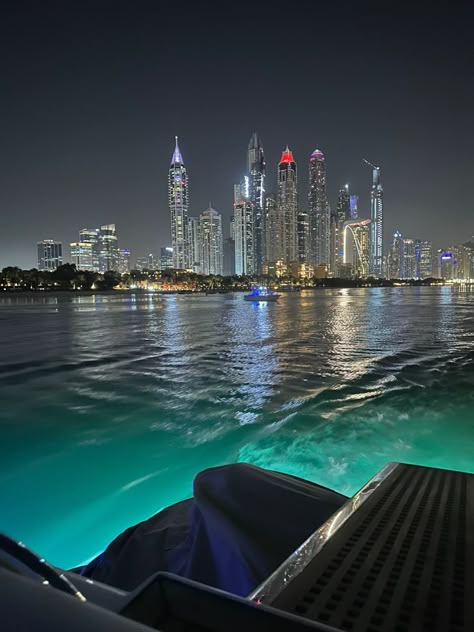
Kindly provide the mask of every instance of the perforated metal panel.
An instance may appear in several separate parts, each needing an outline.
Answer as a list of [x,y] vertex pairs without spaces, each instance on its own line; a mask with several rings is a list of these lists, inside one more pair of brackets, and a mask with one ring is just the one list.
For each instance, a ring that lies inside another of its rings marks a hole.
[[272,606],[351,632],[403,632],[414,631],[449,632],[474,631],[474,475],[400,464],[334,535],[299,574],[271,602]]

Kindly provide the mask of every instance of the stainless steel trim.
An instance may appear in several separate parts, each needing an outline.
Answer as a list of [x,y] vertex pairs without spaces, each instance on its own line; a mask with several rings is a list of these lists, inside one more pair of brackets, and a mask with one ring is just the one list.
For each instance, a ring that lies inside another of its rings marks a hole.
[[346,521],[357,510],[382,482],[388,478],[400,463],[392,462],[386,465],[378,472],[352,497],[299,547],[271,575],[250,594],[247,598],[259,603],[272,601],[307,565]]

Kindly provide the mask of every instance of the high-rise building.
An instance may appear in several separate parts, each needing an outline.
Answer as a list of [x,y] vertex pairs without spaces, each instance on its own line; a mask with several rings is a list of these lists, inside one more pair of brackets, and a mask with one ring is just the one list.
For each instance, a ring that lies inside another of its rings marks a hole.
[[297,167],[292,153],[287,146],[283,152],[278,167],[278,185],[277,200],[278,210],[283,226],[283,238],[284,254],[283,258],[286,264],[298,261],[298,234],[297,227],[298,205],[297,182]]
[[99,272],[103,273],[107,271],[117,271],[119,258],[118,241],[115,224],[102,225],[99,231],[98,248],[99,246]]
[[240,201],[234,203],[234,223],[235,245],[235,274],[240,275],[252,275],[255,273],[254,260],[253,228],[254,211],[253,206],[250,200],[242,197]]
[[309,239],[309,218],[308,213],[300,212],[297,216],[297,232],[298,262],[304,264],[302,263],[307,263],[308,259]]
[[161,247],[160,252],[160,269],[161,271],[174,268],[173,248],[168,246],[169,247]]
[[[404,240],[400,232],[396,231],[393,236],[392,244],[389,255],[389,266],[388,264],[390,278],[395,279],[399,279],[403,278],[403,270],[404,248]],[[372,245],[372,239],[373,231],[371,231],[371,247]],[[371,249],[371,255],[374,253]]]
[[370,220],[361,218],[359,219],[349,219],[344,222],[342,230],[343,255],[339,273],[341,277],[349,277],[351,276],[364,278],[368,276],[369,268],[369,251],[370,229]]
[[128,274],[130,271],[130,251],[128,248],[118,249],[118,254],[117,271],[121,274]]
[[70,245],[71,263],[75,265],[77,270],[97,271],[99,270],[94,270],[93,259],[93,244],[89,242],[72,242]]
[[309,180],[308,207],[310,234],[310,246],[309,251],[310,263],[317,265],[329,265],[330,261],[330,208],[327,197],[326,167],[325,156],[321,150],[317,149],[310,155],[309,168]]
[[223,251],[223,276],[233,276],[235,273],[235,240],[231,237],[229,237],[224,240]]
[[433,255],[432,242],[419,239],[415,241],[416,274],[417,279],[433,278]]
[[370,261],[369,266],[370,270],[370,274],[376,277],[381,277],[383,272],[383,189],[380,176],[380,167],[377,167],[366,161],[372,168],[373,172],[373,180],[370,198],[371,220]]
[[416,253],[416,245],[414,239],[403,239],[403,254],[401,266],[401,273],[400,278],[405,279],[415,279],[417,276]]
[[330,255],[330,268],[333,275],[338,276],[338,268],[343,262],[343,239],[344,223],[352,218],[351,213],[349,186],[347,183],[340,189],[338,194],[337,209],[335,215],[335,221],[332,213],[331,216],[331,232]]
[[199,220],[195,217],[188,217],[188,235],[189,257],[188,263],[190,268],[197,273],[201,272],[201,254],[199,248]]
[[171,219],[171,230],[173,254],[173,267],[177,269],[186,269],[189,265],[188,222],[189,192],[189,186],[186,169],[178,145],[178,137],[175,136],[176,143],[169,170],[168,183],[169,204]]
[[440,249],[437,252],[437,262],[438,272],[437,276],[442,279],[449,280],[455,279],[457,275],[456,270],[456,260],[454,255],[451,251],[447,251]]
[[99,240],[100,230],[96,228],[94,229],[85,228],[79,231],[79,243],[87,243],[91,244],[91,254],[92,258],[91,262],[91,266],[86,269],[96,272],[99,272],[99,261],[100,245]]
[[47,239],[37,243],[38,263],[38,271],[53,271],[59,266],[63,265],[62,242]]
[[200,215],[199,222],[199,247],[201,268],[201,272],[206,275],[223,275],[223,249],[222,226],[222,216],[210,206]]
[[343,227],[339,226],[337,212],[332,211],[330,214],[330,233],[329,254],[330,258],[329,262],[329,266],[332,276],[337,277],[341,276],[339,268],[343,262],[340,256],[341,252],[341,248],[340,244],[342,244],[342,252],[343,250],[343,238],[344,240]]
[[283,261],[285,256],[284,239],[284,217],[280,213],[275,195],[267,194],[265,202],[265,257],[265,261],[273,263],[279,261]]
[[254,253],[255,271],[258,275],[262,273],[262,267],[265,254],[265,228],[264,224],[265,216],[265,161],[263,147],[259,138],[255,131],[251,137],[248,147],[247,166],[248,170],[249,186],[248,196],[253,205],[254,211]]
[[357,219],[358,217],[358,195],[350,195],[350,215],[351,219]]

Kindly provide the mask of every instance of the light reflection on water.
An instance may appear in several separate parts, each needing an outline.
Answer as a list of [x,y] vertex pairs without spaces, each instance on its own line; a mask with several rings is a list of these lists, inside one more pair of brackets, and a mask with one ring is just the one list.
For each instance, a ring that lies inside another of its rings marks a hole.
[[1,451],[0,478],[2,509],[0,528],[36,548],[57,564],[72,565],[96,553],[115,533],[166,505],[190,494],[193,475],[202,468],[240,459],[303,476],[351,494],[390,459],[473,471],[472,444],[474,437],[474,367],[473,294],[446,287],[327,290],[283,295],[278,303],[259,304],[243,302],[242,295],[164,296],[153,294],[0,296]]

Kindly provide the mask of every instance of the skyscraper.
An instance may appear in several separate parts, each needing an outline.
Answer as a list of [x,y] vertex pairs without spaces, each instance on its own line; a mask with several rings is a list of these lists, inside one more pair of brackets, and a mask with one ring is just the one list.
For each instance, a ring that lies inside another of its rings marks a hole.
[[38,261],[38,271],[53,271],[58,267],[63,265],[62,242],[47,239],[37,243]]
[[376,277],[382,277],[383,257],[383,189],[380,176],[380,168],[373,165],[367,161],[365,161],[368,165],[372,167],[373,179],[370,198],[371,220],[370,261],[369,266],[370,274]]
[[109,271],[117,271],[119,260],[118,241],[115,224],[102,225],[99,232],[99,270],[101,273]]
[[369,253],[370,219],[350,219],[344,222],[342,230],[343,258],[340,267],[340,272],[341,276],[368,277]]
[[70,244],[71,263],[75,265],[77,270],[84,270],[93,271],[93,244],[89,242],[74,242]]
[[283,261],[284,257],[284,243],[283,239],[284,231],[284,219],[280,214],[275,196],[267,194],[265,202],[265,261],[274,263],[278,261]]
[[298,206],[297,183],[297,168],[292,153],[287,146],[281,157],[278,167],[278,185],[277,200],[278,210],[283,226],[283,245],[284,249],[283,258],[286,264],[298,261],[298,243],[297,224]]
[[401,269],[401,273],[400,278],[405,279],[415,279],[417,276],[416,253],[416,247],[414,239],[403,239],[403,255]]
[[195,217],[188,217],[188,235],[189,259],[188,263],[190,268],[197,273],[201,272],[201,262],[199,246],[199,220]]
[[234,203],[234,223],[235,245],[235,274],[240,275],[251,275],[255,273],[254,262],[253,227],[254,212],[253,205],[249,200],[242,196],[241,200]]
[[316,265],[324,264],[329,265],[330,261],[330,207],[327,199],[326,168],[325,156],[321,150],[317,149],[310,155],[309,171],[308,214],[309,214],[310,244],[309,252],[310,262]]
[[173,261],[173,248],[168,246],[169,247],[160,247],[160,269],[161,271],[174,268]]
[[189,190],[189,186],[186,169],[178,145],[178,137],[176,136],[176,143],[169,170],[168,185],[169,204],[171,219],[171,230],[173,253],[173,267],[179,269],[186,269],[189,265],[188,222]]
[[433,254],[432,243],[429,241],[416,239],[415,242],[416,272],[416,279],[423,279],[433,277]]
[[297,216],[297,247],[298,257],[297,259],[299,263],[308,263],[309,234],[309,220],[308,213],[304,212],[299,212]]
[[[404,244],[404,240],[400,232],[396,231],[394,234],[392,244],[389,255],[389,274],[391,279],[401,279],[403,276]],[[372,240],[373,230],[371,230],[371,256],[373,255],[372,246],[373,242]]]
[[200,215],[199,222],[199,247],[201,268],[201,272],[206,275],[223,275],[223,248],[222,225],[222,216],[210,206]]
[[264,243],[265,239],[264,215],[265,207],[265,161],[263,149],[261,142],[256,132],[254,132],[249,140],[247,165],[248,173],[248,189],[247,196],[253,205],[254,215],[253,223],[254,243],[254,262],[256,274],[261,274],[262,270],[262,266],[265,254],[265,247]]
[[350,213],[351,219],[357,219],[358,217],[358,195],[350,195]]
[[91,254],[92,258],[91,263],[91,267],[86,269],[88,269],[95,272],[99,272],[99,257],[100,249],[99,238],[100,230],[96,228],[93,229],[85,228],[79,231],[79,242],[91,244]]
[[343,253],[344,249],[343,239],[344,223],[352,218],[351,212],[349,186],[347,183],[339,190],[338,197],[335,221],[331,221],[331,236],[330,253],[331,271],[336,277],[338,274],[338,268],[343,262]]

